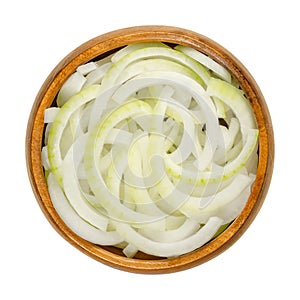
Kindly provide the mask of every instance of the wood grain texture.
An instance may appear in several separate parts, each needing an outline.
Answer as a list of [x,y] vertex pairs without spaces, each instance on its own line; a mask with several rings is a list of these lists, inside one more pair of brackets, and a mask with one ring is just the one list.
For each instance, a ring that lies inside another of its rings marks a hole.
[[[255,218],[266,196],[272,176],[274,157],[274,138],[271,119],[265,100],[258,86],[252,76],[238,59],[228,51],[212,40],[200,34],[182,28],[163,26],[141,26],[117,30],[97,37],[83,44],[69,54],[58,64],[45,81],[35,99],[27,126],[26,145],[26,157],[28,173],[34,194],[43,212],[49,221],[61,236],[82,252],[103,263],[122,270],[139,273],[168,273],[187,269],[201,264],[220,254],[234,243],[245,231]],[[93,59],[103,56],[126,45],[143,41],[159,41],[190,46],[206,54],[225,67],[239,82],[253,108],[259,131],[259,164],[257,174],[249,200],[241,213],[229,227],[216,238],[202,247],[192,252],[176,258],[167,259],[159,258],[140,253],[134,258],[126,258],[119,249],[112,247],[102,247],[83,240],[69,229],[60,218],[53,207],[48,191],[44,176],[41,160],[41,151],[44,126],[43,118],[45,109],[51,106],[60,88],[67,78],[75,71],[77,67]]]

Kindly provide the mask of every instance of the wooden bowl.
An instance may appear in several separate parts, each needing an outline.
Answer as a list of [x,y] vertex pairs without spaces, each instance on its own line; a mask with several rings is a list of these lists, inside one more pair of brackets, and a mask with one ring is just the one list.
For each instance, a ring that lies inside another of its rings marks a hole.
[[[257,214],[266,196],[272,175],[274,156],[274,140],[270,115],[263,96],[256,82],[239,60],[224,48],[208,38],[192,31],[174,27],[160,26],[143,26],[123,29],[104,34],[86,42],[69,54],[55,67],[42,86],[34,102],[28,124],[26,140],[26,155],[28,172],[34,194],[45,216],[62,237],[85,254],[107,265],[123,270],[139,273],[168,273],[187,269],[203,263],[220,254],[234,243],[246,230]],[[259,132],[259,162],[257,174],[250,197],[241,213],[224,232],[202,247],[190,253],[174,258],[159,258],[140,253],[134,258],[126,258],[119,249],[112,247],[101,247],[82,239],[69,229],[61,219],[53,207],[48,191],[41,162],[41,151],[44,128],[44,110],[52,104],[60,88],[67,78],[75,71],[77,67],[97,57],[103,57],[128,44],[144,41],[160,41],[168,43],[186,45],[194,48],[209,56],[223,66],[236,78],[251,104],[257,121]]]

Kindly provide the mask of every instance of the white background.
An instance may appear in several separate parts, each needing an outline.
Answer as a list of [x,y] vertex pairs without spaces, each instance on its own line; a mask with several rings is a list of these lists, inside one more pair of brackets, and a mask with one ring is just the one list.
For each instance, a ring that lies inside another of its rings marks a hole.
[[[1,46],[0,50],[1,102],[1,150],[0,262],[0,299],[104,299],[108,297],[112,299],[187,299],[191,298],[214,299],[299,299],[299,271],[300,265],[299,252],[299,183],[298,179],[299,159],[299,113],[300,63],[299,30],[300,24],[297,1],[265,1],[261,0],[245,1],[194,1],[190,0],[178,1],[153,0],[149,1],[93,1],[89,0],[73,1],[55,0],[49,1],[1,1],[0,14]],[[41,85],[55,65],[73,49],[89,39],[112,30],[130,26],[151,24],[179,26],[204,34],[222,45],[240,59],[257,81],[266,99],[273,121],[276,145],[275,167],[271,186],[264,204],[256,219],[243,236],[228,250],[216,258],[198,267],[182,272],[166,275],[137,275],[113,269],[95,261],[75,249],[57,234],[43,215],[34,197],[28,180],[25,162],[25,134],[29,113],[35,97]]]

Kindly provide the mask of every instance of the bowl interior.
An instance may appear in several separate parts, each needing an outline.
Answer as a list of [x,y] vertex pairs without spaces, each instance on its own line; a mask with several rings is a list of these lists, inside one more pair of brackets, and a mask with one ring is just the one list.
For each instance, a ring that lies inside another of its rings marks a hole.
[[[258,212],[266,195],[271,178],[273,167],[274,144],[271,120],[264,98],[254,79],[240,61],[224,48],[213,41],[197,33],[176,27],[156,26],[144,26],[123,29],[108,33],[95,38],[83,44],[68,55],[58,64],[45,81],[39,92],[33,105],[27,128],[26,147],[26,157],[29,176],[34,193],[43,212],[55,229],[71,244],[86,254],[97,260],[116,268],[132,272],[147,273],[165,273],[183,270],[203,263],[221,253],[235,242],[249,226]],[[218,236],[202,247],[190,253],[174,258],[160,258],[142,253],[138,253],[134,258],[126,258],[120,249],[113,247],[105,247],[96,245],[82,239],[69,229],[58,215],[53,207],[48,191],[41,162],[41,148],[43,144],[44,126],[44,110],[50,106],[55,106],[56,95],[64,82],[75,71],[77,67],[87,62],[104,57],[129,44],[144,41],[159,41],[174,45],[180,44],[192,47],[209,56],[224,67],[236,78],[251,104],[256,118],[259,131],[259,162],[256,179],[253,186],[251,194],[246,205],[239,216]]]

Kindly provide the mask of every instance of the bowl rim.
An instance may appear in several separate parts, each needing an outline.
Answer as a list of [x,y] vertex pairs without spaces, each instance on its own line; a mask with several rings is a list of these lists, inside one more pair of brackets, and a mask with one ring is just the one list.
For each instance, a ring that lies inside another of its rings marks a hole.
[[[243,64],[229,51],[208,37],[187,29],[170,26],[147,25],[130,27],[116,30],[100,35],[84,43],[75,49],[59,62],[43,83],[36,97],[31,110],[27,126],[25,146],[26,161],[29,180],[34,194],[41,209],[48,220],[58,233],[72,245],[89,256],[109,266],[122,270],[137,273],[169,273],[184,270],[202,264],[215,257],[227,249],[239,239],[253,221],[262,206],[270,184],[274,165],[274,136],[271,118],[263,95],[255,80]],[[51,105],[63,82],[75,71],[78,66],[134,42],[159,41],[174,44],[179,44],[192,47],[209,56],[230,71],[240,84],[251,104],[256,118],[259,131],[259,163],[256,177],[250,197],[241,213],[223,233],[197,250],[178,257],[165,259],[128,258],[112,252],[110,248],[95,245],[77,236],[61,219],[53,207],[48,191],[41,163],[41,149],[44,124],[43,119],[44,110]]]

